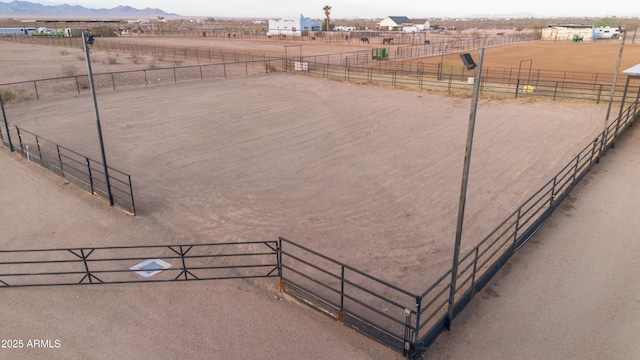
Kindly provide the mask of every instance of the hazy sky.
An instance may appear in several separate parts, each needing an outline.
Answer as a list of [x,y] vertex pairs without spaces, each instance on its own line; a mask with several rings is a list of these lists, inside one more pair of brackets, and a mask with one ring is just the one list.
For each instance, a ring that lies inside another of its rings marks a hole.
[[[535,1],[479,0],[436,1],[414,0],[390,1],[368,0],[308,0],[304,1],[282,0],[215,0],[211,1],[201,0],[197,1],[193,0],[72,0],[68,1],[44,0],[28,0],[46,5],[57,5],[61,4],[78,5],[88,8],[111,8],[121,5],[126,5],[139,9],[148,7],[161,9],[166,12],[187,16],[276,18],[298,16],[302,13],[305,17],[316,18],[324,18],[322,8],[326,5],[332,6],[331,17],[335,19],[361,18],[372,19],[390,16],[406,16],[410,18],[459,17],[478,15],[495,15],[527,13],[535,16],[552,17],[564,16],[583,17],[640,16],[640,7],[637,2],[631,0],[611,1],[584,1],[578,6],[574,1],[541,0]],[[10,0],[1,0],[6,3]]]

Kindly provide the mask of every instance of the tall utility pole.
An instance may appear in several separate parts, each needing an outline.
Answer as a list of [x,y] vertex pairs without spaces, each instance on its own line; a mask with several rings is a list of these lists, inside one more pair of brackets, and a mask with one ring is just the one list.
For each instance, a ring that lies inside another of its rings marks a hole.
[[88,75],[90,82],[90,86],[92,93],[94,106],[95,110],[97,127],[102,159],[104,170],[105,180],[109,202],[113,207],[114,203],[110,184],[110,180],[108,172],[108,167],[104,148],[103,139],[100,120],[96,95],[90,59],[90,50],[88,45],[92,45],[96,37],[83,31],[82,35],[83,43],[85,51],[88,70]]
[[476,68],[476,73],[471,108],[469,117],[468,130],[461,186],[456,232],[451,279],[450,297],[448,307],[448,316],[449,322],[448,327],[451,328],[451,323],[453,319],[453,310],[454,310],[460,252],[466,197],[471,157],[474,129],[475,128],[476,114],[480,90],[482,68],[484,53],[484,47],[479,50],[479,61]]
[[3,118],[5,129],[7,136],[7,143],[11,152],[13,152],[14,151],[12,143],[7,120],[3,101],[1,93],[0,94],[0,106]]
[[617,83],[618,76],[620,69],[621,62],[624,48],[626,37],[627,29],[626,27],[622,37],[621,44],[616,69],[614,75],[613,83],[610,96],[610,100],[608,106],[608,108],[605,120],[604,131],[606,131],[607,127],[613,100],[614,98],[615,90]]

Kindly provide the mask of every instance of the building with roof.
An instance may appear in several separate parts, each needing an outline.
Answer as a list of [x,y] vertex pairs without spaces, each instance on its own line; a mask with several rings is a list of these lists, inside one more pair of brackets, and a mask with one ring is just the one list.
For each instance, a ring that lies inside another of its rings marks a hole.
[[430,24],[428,20],[424,19],[410,19],[405,16],[389,16],[377,24],[377,28],[380,30],[397,31],[413,32],[418,31],[422,31],[426,30],[430,28]]
[[319,22],[312,21],[301,14],[299,18],[292,18],[270,19],[269,22],[269,29],[267,33],[268,36],[277,36],[281,35],[298,36],[308,36],[310,32],[322,30],[322,24]]

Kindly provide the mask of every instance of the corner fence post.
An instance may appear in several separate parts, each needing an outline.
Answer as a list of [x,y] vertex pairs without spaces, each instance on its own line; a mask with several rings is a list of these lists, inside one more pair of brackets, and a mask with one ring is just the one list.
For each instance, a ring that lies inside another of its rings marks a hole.
[[282,242],[283,238],[279,236],[278,241],[278,251],[277,255],[278,261],[278,266],[279,286],[280,292],[285,292],[285,282],[283,276],[283,269]]

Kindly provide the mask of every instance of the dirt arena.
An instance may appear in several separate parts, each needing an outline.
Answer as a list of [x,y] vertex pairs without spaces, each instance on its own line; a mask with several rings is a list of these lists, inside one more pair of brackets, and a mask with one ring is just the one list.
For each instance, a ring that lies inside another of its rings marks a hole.
[[[4,233],[0,245],[7,249],[29,249],[87,245],[92,246],[222,242],[273,239],[281,235],[412,291],[423,291],[450,266],[470,101],[417,92],[356,85],[278,73],[246,78],[223,79],[97,94],[109,165],[132,175],[138,217],[130,217],[5,151],[3,165],[6,169],[20,168],[16,174],[4,173],[6,186],[29,184],[34,187],[2,195],[16,206],[2,215],[16,224]],[[300,358],[297,350],[278,347],[242,324],[239,328],[201,320],[202,314],[162,317],[176,307],[233,314],[235,302],[249,292],[251,300],[239,302],[248,309],[260,303],[262,296],[279,308],[255,323],[268,327],[291,308],[301,317],[298,332],[280,324],[276,343],[284,335],[310,345],[313,358],[344,357],[340,353],[314,348],[323,341],[334,342],[352,358],[391,358],[398,355],[370,342],[327,320],[320,341],[305,326],[321,317],[305,308],[279,301],[275,286],[267,281],[140,286],[140,295],[126,286],[77,288],[31,289],[9,290],[7,297],[17,311],[4,313],[23,337],[55,332],[66,339],[61,358],[94,354],[86,343],[91,323],[103,330],[96,346],[100,352],[119,345],[123,356],[148,354],[162,357],[179,354],[185,343],[167,346],[171,332],[158,335],[149,328],[141,332],[149,336],[138,350],[134,341],[114,332],[122,325],[127,336],[137,337],[137,317],[159,328],[175,328],[184,342],[190,336],[183,331],[190,326],[219,338],[195,335],[194,356],[215,348],[226,358],[258,357],[265,358]],[[602,130],[606,106],[540,102],[528,104],[482,100],[479,105],[465,221],[463,248],[474,245]],[[99,158],[93,106],[88,97],[72,97],[6,105],[8,121],[94,158]],[[4,82],[47,77],[70,59],[60,48],[0,43],[13,56],[0,59]],[[34,59],[35,70],[6,71],[11,59],[24,59],[23,51],[47,54],[48,65],[42,69]],[[74,309],[100,310],[90,299],[110,299],[103,304],[116,316],[82,316],[73,321]],[[21,320],[28,306],[54,312],[37,327],[38,315]],[[94,71],[112,71],[141,64],[96,64]],[[225,318],[225,322],[242,323],[265,315],[253,308],[245,318]],[[231,334],[240,334],[254,346],[248,351],[240,341],[228,341]],[[161,293],[172,301],[147,303],[155,292]],[[609,46],[614,53],[612,74],[620,47]],[[125,295],[128,311],[117,305]],[[34,352],[20,352],[25,358],[36,357]],[[563,44],[568,47],[597,44]],[[487,50],[487,66],[493,55]],[[186,298],[174,293],[176,287]]]

